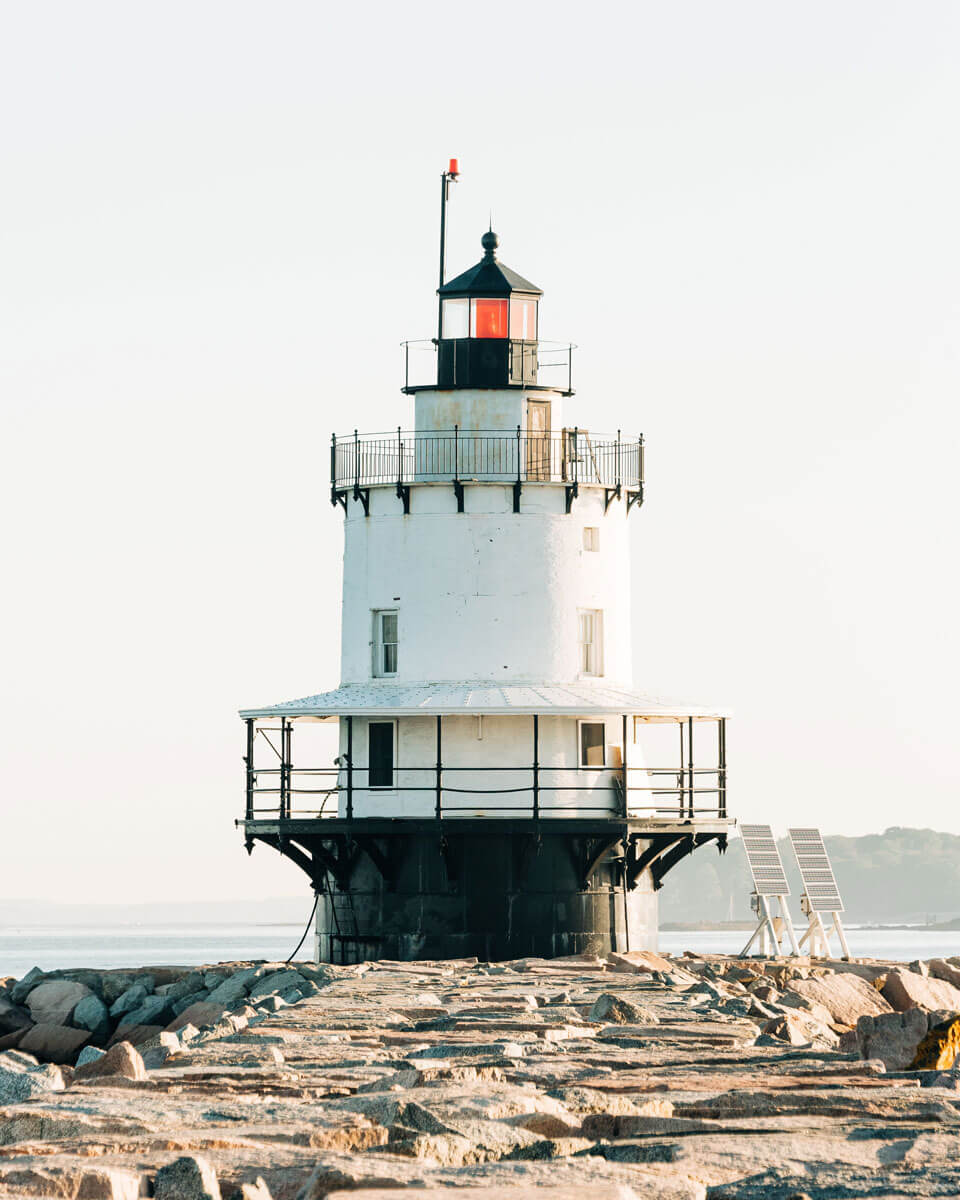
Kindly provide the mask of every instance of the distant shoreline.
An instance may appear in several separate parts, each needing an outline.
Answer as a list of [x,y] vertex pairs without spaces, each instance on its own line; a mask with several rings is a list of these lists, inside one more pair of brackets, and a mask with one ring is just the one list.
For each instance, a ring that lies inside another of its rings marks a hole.
[[[659,925],[660,932],[723,932],[752,931],[756,926],[756,922],[746,921],[727,921],[725,922],[665,922]],[[915,924],[867,924],[856,922],[850,922],[849,927],[869,932],[891,931],[936,932],[960,931],[960,918],[955,918],[949,921],[923,925]]]

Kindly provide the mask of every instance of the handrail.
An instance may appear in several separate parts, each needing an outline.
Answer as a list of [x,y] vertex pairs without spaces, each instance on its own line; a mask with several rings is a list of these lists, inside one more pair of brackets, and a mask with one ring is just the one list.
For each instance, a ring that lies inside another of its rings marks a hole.
[[396,430],[363,434],[333,435],[331,442],[331,491],[334,502],[344,493],[379,486],[395,486],[400,494],[412,484],[447,482],[459,487],[461,483],[556,483],[576,490],[579,486],[597,486],[615,491],[642,492],[644,477],[644,443],[642,435],[631,437],[598,433],[573,427],[550,433],[524,429],[519,425],[510,429],[466,429],[457,425],[443,430]]

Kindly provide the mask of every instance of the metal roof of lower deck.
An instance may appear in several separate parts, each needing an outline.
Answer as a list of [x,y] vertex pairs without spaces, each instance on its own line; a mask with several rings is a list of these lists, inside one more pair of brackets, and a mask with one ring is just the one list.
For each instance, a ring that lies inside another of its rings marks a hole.
[[488,682],[408,684],[379,682],[344,684],[334,690],[273,705],[241,710],[242,718],[305,717],[328,719],[343,716],[392,715],[548,715],[567,716],[632,715],[653,721],[691,718],[716,719],[729,716],[729,710],[648,695],[618,686],[578,682],[562,685],[554,683],[532,683],[495,686]]

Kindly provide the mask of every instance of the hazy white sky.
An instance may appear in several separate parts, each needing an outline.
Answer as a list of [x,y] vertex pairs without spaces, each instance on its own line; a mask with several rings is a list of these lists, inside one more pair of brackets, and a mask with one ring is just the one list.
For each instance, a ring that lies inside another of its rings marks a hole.
[[248,861],[232,824],[242,807],[240,707],[306,694],[337,684],[341,514],[328,504],[329,432],[409,424],[411,403],[399,393],[399,342],[434,330],[438,173],[453,154],[464,171],[450,210],[449,270],[471,265],[491,207],[504,261],[545,288],[542,333],[578,342],[578,423],[648,435],[648,501],[633,521],[638,687],[731,704],[731,806],[736,816],[856,833],[904,823],[960,832],[960,758],[957,747],[957,540],[960,8],[937,2],[325,5],[317,3],[8,3],[0,36],[0,340],[4,510],[0,895],[107,900],[288,894],[306,887],[298,870],[261,848]]

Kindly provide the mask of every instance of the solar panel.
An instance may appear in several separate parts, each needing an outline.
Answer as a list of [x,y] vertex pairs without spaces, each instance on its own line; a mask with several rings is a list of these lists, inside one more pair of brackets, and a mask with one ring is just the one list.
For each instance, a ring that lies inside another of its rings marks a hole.
[[740,831],[754,883],[755,890],[758,895],[784,896],[789,894],[789,889],[780,855],[770,825],[740,825]]
[[843,912],[843,906],[830,861],[826,851],[820,831],[815,828],[793,828],[788,831],[797,860],[806,895],[811,910],[823,912]]

